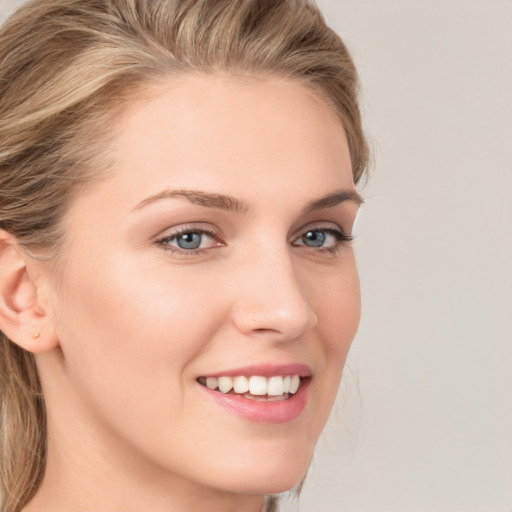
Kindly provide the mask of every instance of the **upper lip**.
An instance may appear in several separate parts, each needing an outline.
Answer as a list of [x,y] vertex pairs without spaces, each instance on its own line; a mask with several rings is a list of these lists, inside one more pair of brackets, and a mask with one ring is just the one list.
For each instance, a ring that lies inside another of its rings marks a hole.
[[312,372],[309,366],[301,363],[291,363],[278,365],[272,364],[267,364],[253,365],[214,372],[201,375],[203,377],[215,377],[228,376],[232,377],[241,376],[259,376],[268,377],[277,376],[298,375],[301,377],[312,377]]

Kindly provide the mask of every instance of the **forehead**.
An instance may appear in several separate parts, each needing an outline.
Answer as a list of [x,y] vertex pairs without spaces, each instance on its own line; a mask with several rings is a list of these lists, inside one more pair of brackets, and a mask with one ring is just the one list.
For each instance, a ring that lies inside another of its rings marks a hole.
[[167,189],[190,189],[230,195],[251,203],[257,198],[280,200],[293,184],[300,188],[294,192],[304,194],[304,203],[337,189],[353,187],[350,157],[344,130],[334,110],[312,89],[294,81],[273,77],[262,78],[199,75],[164,81],[140,91],[129,104],[113,130],[111,153],[112,167],[108,177],[96,191],[102,197],[99,201],[114,201],[127,209],[133,208],[146,198]]
[[283,157],[289,163],[294,161],[301,162],[304,168],[311,159],[314,166],[322,159],[337,158],[340,166],[350,166],[344,130],[335,112],[313,89],[294,81],[275,77],[263,78],[198,75],[160,84],[141,92],[138,98],[125,111],[116,140],[120,164],[141,157],[151,160],[165,157],[169,162],[192,161],[208,155],[209,165],[202,168],[205,172],[219,162],[240,170],[253,166],[262,170],[268,161],[275,167]]

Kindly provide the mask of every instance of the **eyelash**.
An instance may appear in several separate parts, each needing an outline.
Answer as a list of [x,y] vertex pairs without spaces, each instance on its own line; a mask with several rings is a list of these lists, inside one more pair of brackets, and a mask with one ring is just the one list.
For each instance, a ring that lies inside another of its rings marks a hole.
[[[293,244],[296,246],[309,248],[317,252],[326,252],[330,254],[336,254],[342,246],[350,245],[354,238],[352,234],[348,234],[340,229],[315,226],[304,230],[301,235],[296,238]],[[191,249],[184,249],[170,245],[170,242],[175,241],[181,236],[188,234],[207,235],[218,242],[217,248],[225,243],[220,236],[215,230],[190,226],[185,226],[169,235],[157,240],[156,243],[164,249],[178,255],[189,256],[199,255],[215,247]],[[333,236],[337,243],[332,247],[311,247],[304,244],[295,243],[300,240],[310,232],[318,232]]]
[[185,256],[192,256],[201,254],[210,249],[183,249],[170,245],[170,242],[176,240],[181,236],[187,234],[207,235],[221,244],[224,244],[224,242],[216,231],[212,229],[201,228],[190,226],[185,226],[167,236],[156,241],[156,243],[164,249],[173,253]]
[[[336,244],[332,247],[320,247],[316,249],[313,247],[309,247],[310,248],[316,251],[327,252],[330,254],[335,254],[344,246],[348,246],[354,239],[353,234],[346,234],[343,230],[339,229],[324,227],[312,227],[305,230],[296,240],[301,240],[307,233],[314,232],[318,232],[330,235],[334,237]],[[300,246],[308,247],[303,244],[300,244]]]

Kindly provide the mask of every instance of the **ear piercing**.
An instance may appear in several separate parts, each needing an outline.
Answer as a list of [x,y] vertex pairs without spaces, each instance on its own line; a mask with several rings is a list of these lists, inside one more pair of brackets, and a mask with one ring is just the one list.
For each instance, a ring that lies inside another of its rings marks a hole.
[[35,339],[38,339],[40,337],[40,333],[39,331],[33,335],[34,340]]

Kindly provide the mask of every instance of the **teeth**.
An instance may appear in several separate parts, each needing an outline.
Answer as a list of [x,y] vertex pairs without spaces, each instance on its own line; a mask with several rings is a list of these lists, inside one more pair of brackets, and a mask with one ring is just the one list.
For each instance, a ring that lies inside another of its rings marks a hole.
[[211,390],[218,390],[225,394],[229,393],[233,390],[236,393],[242,395],[249,394],[253,396],[260,396],[277,397],[296,393],[300,385],[301,379],[297,374],[292,376],[275,376],[268,378],[261,376],[252,376],[248,377],[244,376],[230,377],[228,376],[200,378],[199,381]]
[[283,377],[277,376],[275,377],[271,377],[268,381],[267,390],[267,394],[270,396],[277,396],[282,395],[284,391],[283,388],[284,388],[283,383]]
[[251,376],[249,379],[249,390],[250,394],[255,395],[267,395],[267,378],[260,376]]
[[213,377],[209,377],[207,378],[206,379],[206,386],[210,389],[215,390],[218,386],[218,382],[217,378]]
[[295,394],[297,391],[299,387],[300,383],[300,379],[298,375],[295,375],[291,377],[290,388],[290,393]]
[[230,377],[219,377],[218,380],[218,384],[219,390],[223,393],[228,393],[233,387],[233,379]]
[[290,376],[286,376],[283,380],[283,391],[284,393],[288,393],[290,392],[290,388],[291,378]]
[[233,388],[235,392],[240,394],[247,393],[249,390],[249,381],[247,377],[241,376],[239,377],[235,377],[234,380],[234,388]]

